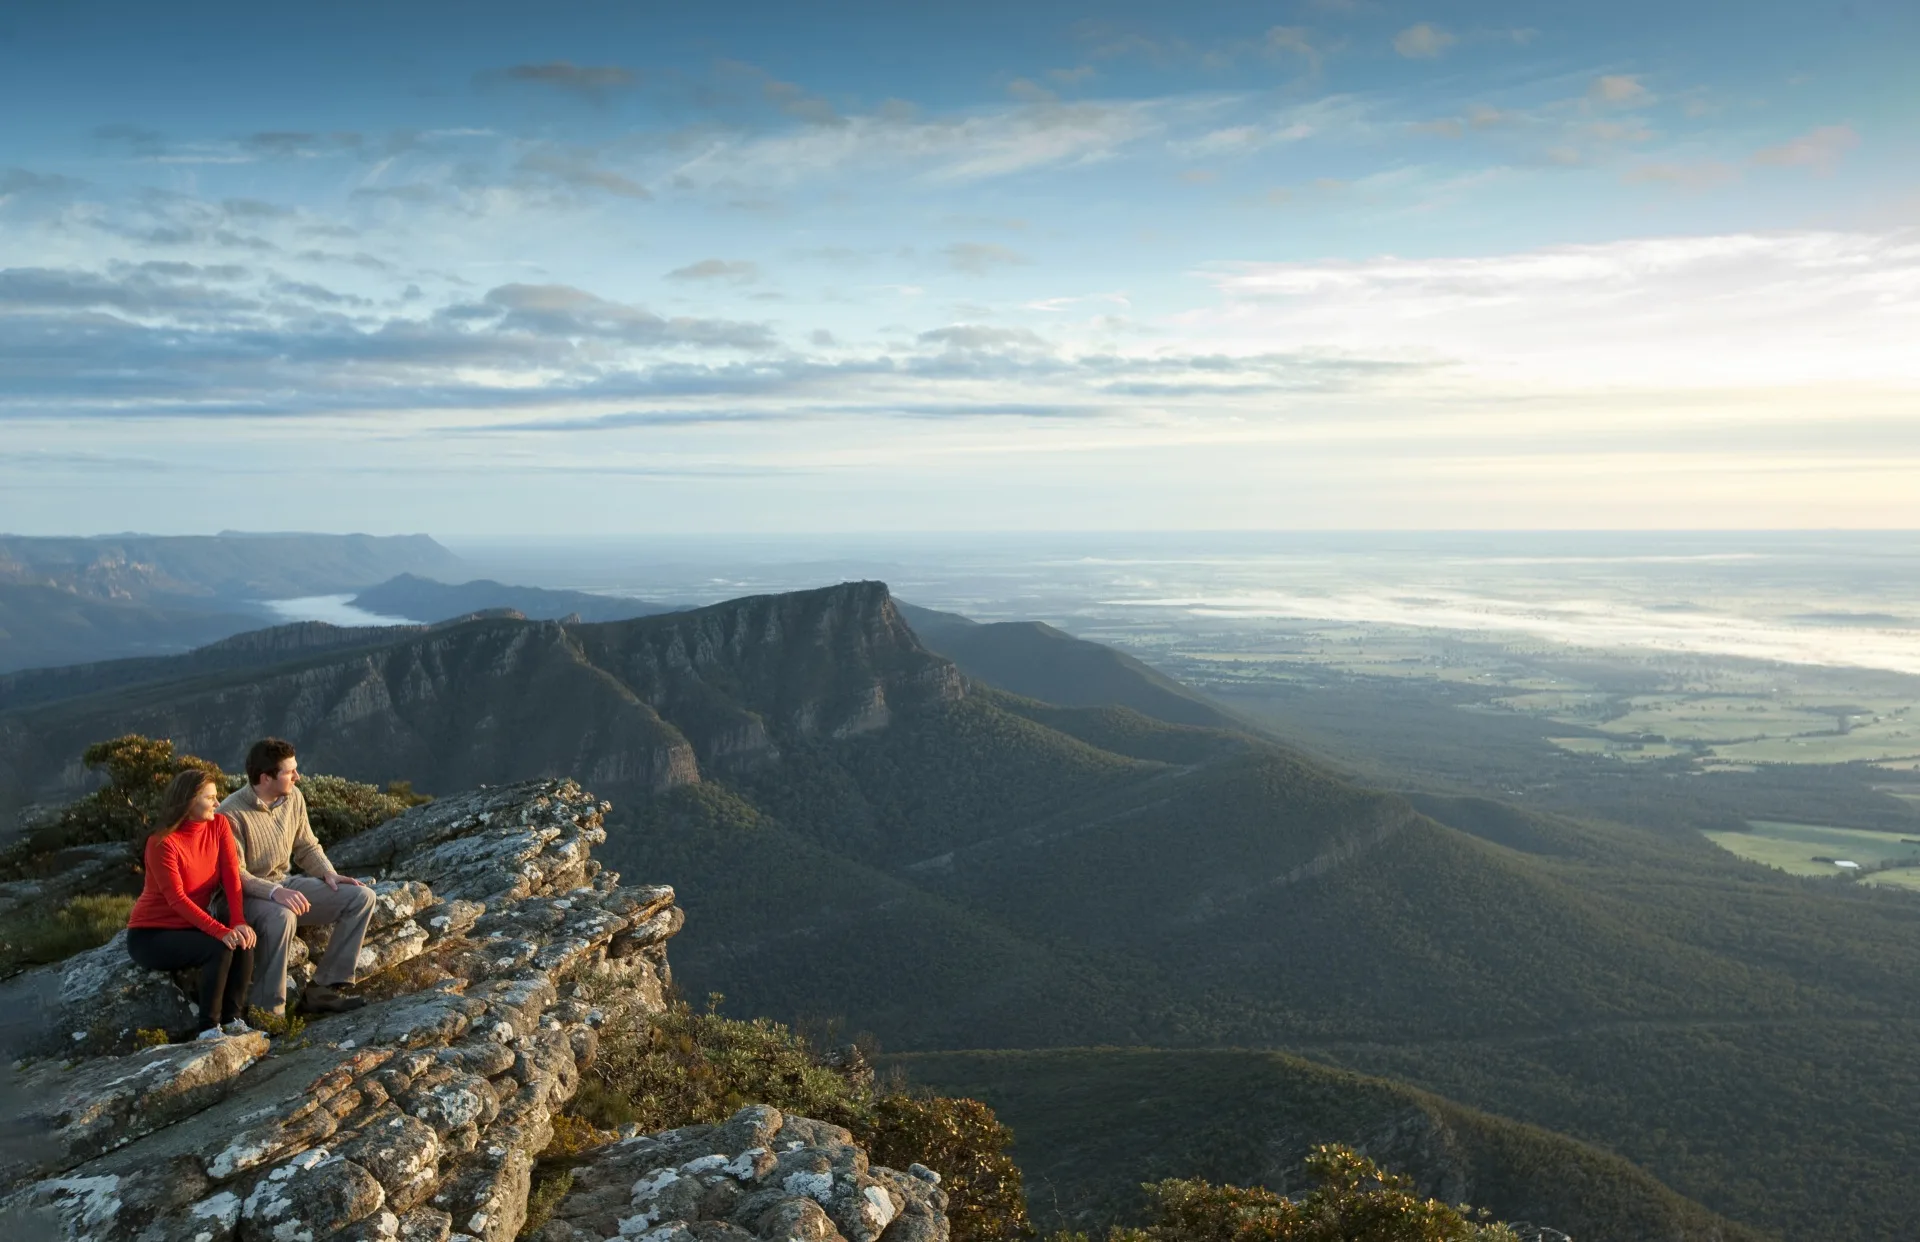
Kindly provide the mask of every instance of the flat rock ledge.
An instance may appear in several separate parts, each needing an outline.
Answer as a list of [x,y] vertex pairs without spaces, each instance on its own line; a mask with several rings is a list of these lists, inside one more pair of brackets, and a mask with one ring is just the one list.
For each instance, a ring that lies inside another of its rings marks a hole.
[[[590,858],[607,807],[568,781],[542,780],[469,792],[417,808],[331,851],[342,870],[381,873],[379,914],[361,962],[379,999],[360,1010],[311,1022],[301,1037],[272,1044],[260,1035],[130,1050],[137,1028],[191,1029],[191,1012],[170,979],[125,968],[124,949],[112,944],[63,965],[49,1035],[59,1054],[18,1063],[6,1076],[7,1122],[0,1143],[0,1237],[89,1239],[98,1242],[445,1242],[448,1238],[507,1242],[523,1227],[533,1158],[551,1141],[553,1112],[572,1096],[607,1024],[644,1022],[663,1008],[670,977],[664,948],[684,922],[670,887],[625,887]],[[740,1199],[797,1193],[811,1205],[786,1208],[797,1227],[779,1234],[822,1242],[836,1231],[849,1242],[944,1242],[944,1215],[931,1182],[868,1167],[843,1132],[762,1109],[693,1140],[694,1130],[618,1142],[590,1156],[549,1230],[552,1237],[633,1237],[633,1224],[591,1233],[596,1171],[707,1143],[672,1166],[672,1180],[704,1185],[712,1169],[761,1146],[750,1176],[729,1178]],[[723,1226],[702,1201],[673,1218],[703,1240]],[[585,984],[615,983],[619,1004],[589,1004]],[[770,1237],[760,1217],[725,1229]],[[648,1215],[629,1200],[621,1221]]]

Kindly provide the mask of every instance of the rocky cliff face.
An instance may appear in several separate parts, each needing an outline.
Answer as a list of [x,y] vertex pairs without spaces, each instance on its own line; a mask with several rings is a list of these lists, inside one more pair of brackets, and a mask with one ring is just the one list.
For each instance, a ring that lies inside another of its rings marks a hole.
[[[188,1004],[170,979],[131,968],[117,943],[74,960],[58,971],[60,1001],[44,1034],[73,1058],[17,1064],[6,1087],[20,1107],[0,1154],[0,1235],[128,1242],[508,1241],[523,1227],[533,1159],[551,1140],[553,1113],[572,1095],[608,1024],[644,1022],[662,1007],[669,976],[664,947],[683,922],[671,888],[622,886],[591,859],[606,807],[569,782],[544,781],[476,791],[419,808],[333,850],[342,868],[380,870],[380,910],[360,963],[384,997],[361,1010],[313,1022],[300,1039],[273,1046],[260,1034],[129,1051],[136,1024],[190,1028]],[[589,1154],[541,1237],[547,1242],[643,1235],[658,1242],[741,1242],[805,1237],[812,1242],[946,1242],[945,1200],[932,1173],[874,1169],[842,1129],[750,1107],[725,1124],[628,1138]],[[619,1003],[588,1004],[583,984],[604,995],[611,980]]]
[[[698,780],[703,767],[725,772],[780,762],[780,739],[843,735],[883,726],[904,706],[961,695],[961,678],[951,663],[924,650],[900,619],[883,583],[856,583],[806,592],[743,599],[688,612],[589,625],[496,618],[395,633],[383,644],[311,653],[273,643],[258,645],[258,659],[209,671],[206,653],[143,663],[143,682],[85,698],[45,701],[58,687],[36,683],[40,699],[0,713],[0,805],[71,798],[84,778],[71,762],[89,743],[133,731],[173,739],[177,748],[237,769],[247,746],[263,734],[289,737],[300,747],[303,766],[378,783],[403,778],[426,790],[466,789],[478,783],[568,774],[616,791],[657,791]],[[247,649],[227,643],[217,657],[242,660]]]

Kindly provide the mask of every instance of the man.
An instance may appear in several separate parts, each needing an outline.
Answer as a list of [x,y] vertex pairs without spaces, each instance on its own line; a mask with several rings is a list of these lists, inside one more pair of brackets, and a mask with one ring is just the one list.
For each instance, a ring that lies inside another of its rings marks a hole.
[[[252,746],[245,761],[249,785],[228,796],[218,808],[231,821],[241,857],[244,918],[257,934],[253,1003],[273,1015],[285,1013],[287,951],[296,926],[332,925],[332,931],[311,983],[304,989],[300,1005],[305,1012],[328,1013],[360,1008],[366,999],[346,994],[374,905],[374,893],[360,881],[336,872],[311,829],[304,796],[298,788],[299,772],[294,746],[282,739],[266,737]],[[304,875],[289,876],[289,864],[298,866]]]

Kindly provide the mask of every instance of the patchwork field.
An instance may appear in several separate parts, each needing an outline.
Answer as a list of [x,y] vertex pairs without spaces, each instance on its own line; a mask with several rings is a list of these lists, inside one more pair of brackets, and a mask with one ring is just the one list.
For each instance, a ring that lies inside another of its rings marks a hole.
[[[1754,820],[1748,832],[1707,832],[1706,837],[1738,856],[1800,876],[1838,876],[1844,869],[1835,865],[1844,860],[1864,867],[1899,859],[1920,859],[1920,836],[1790,822]],[[1920,889],[1920,868],[1901,868],[1863,877],[1863,881]]]
[[1158,635],[1153,650],[1140,652],[1191,684],[1216,691],[1292,682],[1320,685],[1354,679],[1424,682],[1485,693],[1472,707],[1571,727],[1548,738],[1567,753],[1632,762],[1685,759],[1701,770],[1742,770],[1769,765],[1873,764],[1891,771],[1920,771],[1920,686],[1910,677],[1868,669],[1784,664],[1650,651],[1586,650],[1526,640],[1459,636],[1439,631],[1355,623],[1296,621],[1226,636]]

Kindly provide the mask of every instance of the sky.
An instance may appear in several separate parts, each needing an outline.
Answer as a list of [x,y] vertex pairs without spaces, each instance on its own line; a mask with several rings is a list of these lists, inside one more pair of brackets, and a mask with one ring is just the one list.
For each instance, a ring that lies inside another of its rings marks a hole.
[[1041,530],[1920,528],[1920,3],[1850,3],[997,3],[116,4],[22,0],[0,9],[0,524],[18,534],[301,529],[454,536]]

